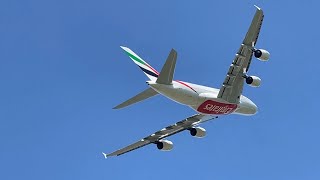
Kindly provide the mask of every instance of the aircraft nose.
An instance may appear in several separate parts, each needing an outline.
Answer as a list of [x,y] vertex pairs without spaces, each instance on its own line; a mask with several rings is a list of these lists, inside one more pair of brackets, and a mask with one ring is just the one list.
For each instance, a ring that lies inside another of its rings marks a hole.
[[258,108],[256,104],[252,103],[250,107],[250,108],[252,112],[252,114],[256,114],[258,112]]
[[257,105],[250,100],[249,100],[245,103],[246,111],[247,111],[246,114],[251,115],[253,115],[257,113],[258,112],[258,108]]

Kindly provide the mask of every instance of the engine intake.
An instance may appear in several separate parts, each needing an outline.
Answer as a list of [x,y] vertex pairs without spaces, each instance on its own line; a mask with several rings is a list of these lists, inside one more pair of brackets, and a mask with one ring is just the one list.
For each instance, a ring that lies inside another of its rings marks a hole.
[[262,61],[268,61],[270,56],[270,53],[266,50],[262,49],[258,49],[254,51],[254,56],[258,59]]
[[173,143],[171,141],[167,140],[160,140],[157,142],[156,143],[158,149],[164,151],[170,151],[173,147]]
[[200,127],[194,127],[196,128],[191,128],[189,129],[191,136],[197,137],[200,138],[205,137],[206,133],[206,130],[204,128]]
[[246,77],[246,83],[251,86],[254,87],[259,87],[261,83],[261,79],[259,77],[255,76],[250,76]]

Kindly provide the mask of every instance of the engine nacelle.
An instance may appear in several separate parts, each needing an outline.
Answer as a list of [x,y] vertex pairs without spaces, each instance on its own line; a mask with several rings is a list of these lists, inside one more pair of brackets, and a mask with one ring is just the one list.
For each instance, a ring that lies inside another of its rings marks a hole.
[[259,87],[261,83],[261,79],[259,77],[255,76],[248,76],[246,79],[246,83],[251,86],[254,87]]
[[200,127],[194,127],[196,128],[191,128],[189,129],[191,136],[198,137],[196,138],[201,138],[205,136],[206,134],[206,130],[204,128]]
[[159,140],[156,144],[158,149],[164,151],[170,151],[173,147],[173,143],[171,141],[167,140]]
[[268,61],[270,56],[270,53],[266,50],[262,49],[258,49],[254,51],[254,56],[258,59],[262,61]]

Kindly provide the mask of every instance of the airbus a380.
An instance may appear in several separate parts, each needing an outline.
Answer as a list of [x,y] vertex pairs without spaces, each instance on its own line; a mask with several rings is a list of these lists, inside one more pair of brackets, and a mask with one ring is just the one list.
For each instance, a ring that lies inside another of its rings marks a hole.
[[137,95],[113,108],[119,109],[141,101],[154,96],[160,94],[180,104],[188,106],[198,113],[174,124],[166,127],[142,139],[137,142],[109,154],[103,153],[104,157],[114,156],[118,156],[149,144],[155,144],[159,150],[168,151],[173,148],[173,143],[165,138],[185,130],[188,130],[192,136],[200,138],[206,136],[206,130],[198,125],[207,121],[218,118],[220,116],[232,114],[247,115],[253,115],[257,113],[257,106],[248,98],[242,95],[244,82],[253,87],[259,87],[261,82],[260,77],[247,75],[253,54],[258,60],[265,61],[269,60],[270,53],[263,49],[256,49],[255,47],[258,37],[264,16],[262,9],[256,6],[257,9],[248,31],[228,70],[225,78],[220,89],[213,88],[194,84],[182,81],[173,80],[174,71],[177,57],[177,52],[172,49],[160,73],[152,67],[145,61],[130,49],[126,47],[121,47],[131,59],[145,74],[150,79],[146,82],[149,88]]

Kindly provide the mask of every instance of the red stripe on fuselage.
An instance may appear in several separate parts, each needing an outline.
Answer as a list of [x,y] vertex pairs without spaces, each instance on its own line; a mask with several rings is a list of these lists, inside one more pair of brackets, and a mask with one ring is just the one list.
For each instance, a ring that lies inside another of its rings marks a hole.
[[195,92],[197,93],[192,87],[185,83],[181,81],[176,80],[176,82],[177,82],[189,88]]

